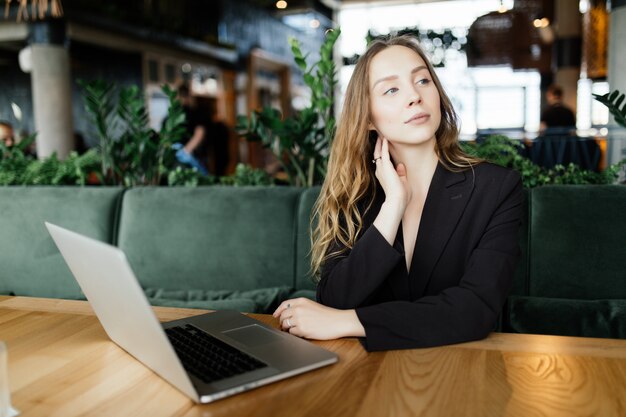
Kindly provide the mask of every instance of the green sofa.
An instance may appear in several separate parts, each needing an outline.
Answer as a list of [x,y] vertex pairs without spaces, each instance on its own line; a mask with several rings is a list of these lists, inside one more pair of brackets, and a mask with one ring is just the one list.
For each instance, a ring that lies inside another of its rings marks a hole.
[[502,330],[509,332],[601,337],[626,338],[626,187],[622,185],[608,186],[595,185],[585,186],[566,185],[535,188],[526,192],[526,201],[520,240],[523,255],[518,268],[513,290],[508,298],[502,317]]
[[[271,312],[284,298],[296,296],[314,297],[314,286],[309,273],[309,217],[320,188],[264,187],[154,187],[126,189],[109,187],[0,187],[0,294],[80,299],[84,297],[44,227],[43,221],[49,221],[123,248],[151,304],[211,309],[234,309],[247,312]],[[621,234],[626,230],[626,186],[551,186],[527,190],[520,239],[522,255],[511,294],[504,309],[499,331],[626,338],[626,244]]]

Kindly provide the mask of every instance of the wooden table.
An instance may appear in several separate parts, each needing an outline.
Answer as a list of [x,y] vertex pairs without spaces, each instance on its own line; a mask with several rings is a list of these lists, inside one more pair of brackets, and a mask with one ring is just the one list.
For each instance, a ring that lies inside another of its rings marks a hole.
[[[367,353],[354,338],[316,343],[339,354],[340,363],[206,405],[197,405],[111,342],[86,302],[61,300],[0,296],[0,339],[7,343],[9,355],[9,378],[13,405],[25,416],[207,416],[453,416],[569,416],[626,416],[626,340],[599,339],[493,333],[486,340],[439,348]],[[154,308],[160,319],[166,321],[201,313],[196,309]],[[263,321],[277,325],[271,316],[255,315]]]

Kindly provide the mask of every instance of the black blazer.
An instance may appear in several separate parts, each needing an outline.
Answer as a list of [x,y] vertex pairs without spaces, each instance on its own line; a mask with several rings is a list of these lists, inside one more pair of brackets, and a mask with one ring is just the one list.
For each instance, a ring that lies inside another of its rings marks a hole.
[[363,229],[352,249],[323,263],[316,299],[322,304],[339,309],[354,309],[366,332],[362,343],[368,351],[438,346],[484,338],[492,331],[511,287],[515,266],[519,256],[518,233],[521,218],[522,188],[518,172],[487,163],[481,163],[472,169],[454,174],[438,164],[427,193],[409,274],[406,267],[401,224],[393,248],[372,224],[385,200],[380,186],[371,208],[363,216]]

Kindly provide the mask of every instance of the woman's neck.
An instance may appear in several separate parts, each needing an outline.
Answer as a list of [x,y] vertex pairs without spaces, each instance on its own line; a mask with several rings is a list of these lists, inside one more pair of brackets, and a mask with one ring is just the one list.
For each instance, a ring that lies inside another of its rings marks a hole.
[[395,164],[402,163],[406,166],[407,178],[414,195],[425,195],[427,191],[438,163],[438,158],[435,149],[435,142],[434,141],[416,145],[412,145],[394,144],[391,152]]

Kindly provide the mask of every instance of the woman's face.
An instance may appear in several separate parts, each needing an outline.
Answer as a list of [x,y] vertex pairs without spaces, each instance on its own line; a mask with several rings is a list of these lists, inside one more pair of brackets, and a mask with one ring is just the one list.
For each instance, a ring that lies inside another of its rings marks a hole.
[[441,117],[439,93],[433,81],[430,73],[423,59],[415,51],[403,46],[395,45],[384,49],[373,57],[369,67],[370,113],[372,128],[376,130],[379,134],[395,144],[421,144],[435,141],[435,133],[440,125]]
[[6,146],[12,146],[14,143],[14,133],[12,127],[2,124],[0,124],[0,141],[4,141]]

